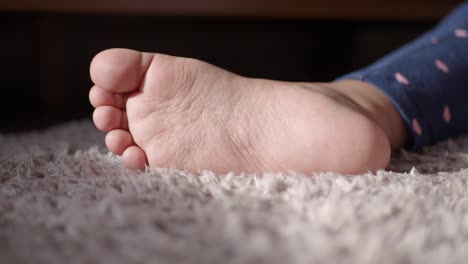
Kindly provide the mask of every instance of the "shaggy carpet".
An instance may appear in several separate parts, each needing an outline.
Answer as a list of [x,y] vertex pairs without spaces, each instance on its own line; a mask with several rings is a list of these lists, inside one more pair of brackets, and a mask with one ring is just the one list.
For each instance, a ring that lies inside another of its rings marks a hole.
[[282,263],[468,263],[468,137],[445,141],[416,153],[402,152],[396,154],[388,170],[354,177],[325,173],[306,176],[294,173],[255,175],[215,175],[207,171],[197,175],[166,169],[154,169],[138,173],[124,169],[117,157],[107,152],[103,144],[103,135],[95,130],[89,120],[69,123],[38,132],[0,136],[0,263]]

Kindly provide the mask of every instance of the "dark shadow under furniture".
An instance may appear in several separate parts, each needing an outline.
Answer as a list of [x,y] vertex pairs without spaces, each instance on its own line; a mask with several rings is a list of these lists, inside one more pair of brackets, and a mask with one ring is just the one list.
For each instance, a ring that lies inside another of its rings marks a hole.
[[123,47],[201,59],[240,74],[255,77],[297,81],[329,81],[342,74],[367,64],[418,35],[431,26],[460,1],[417,1],[323,0],[223,1],[206,0],[198,1],[103,0],[99,1],[83,0],[77,1],[37,0],[31,1],[3,0],[0,4],[0,50],[1,54],[0,73],[4,99],[0,107],[1,131],[14,131],[42,127],[67,120],[89,116],[92,110],[87,100],[87,93],[92,84],[89,78],[88,67],[93,56],[101,50],[113,47]]

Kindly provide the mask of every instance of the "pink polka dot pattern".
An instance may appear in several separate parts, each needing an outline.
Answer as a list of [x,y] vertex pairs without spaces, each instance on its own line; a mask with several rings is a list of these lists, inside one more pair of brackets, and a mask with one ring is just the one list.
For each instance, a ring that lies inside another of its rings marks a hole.
[[451,120],[451,113],[450,109],[448,105],[445,105],[442,116],[444,120],[447,124],[449,124]]
[[468,36],[468,31],[464,29],[456,29],[455,32],[454,31],[456,37],[463,38],[467,38]]
[[398,72],[396,73],[395,74],[395,79],[400,83],[405,85],[409,85],[410,83],[408,79],[402,74]]
[[422,134],[422,130],[420,125],[418,121],[415,119],[413,119],[412,122],[413,130],[417,135],[421,135]]
[[345,76],[341,79],[347,78],[356,79],[370,83],[383,92],[387,98],[391,101],[401,116],[405,125],[408,129],[410,148],[415,149],[452,137],[462,135],[468,135],[468,0],[464,0],[462,4],[435,27],[416,39],[370,65]]
[[447,65],[442,61],[438,59],[436,61],[435,59],[435,64],[437,68],[443,72],[448,73],[449,71],[449,69]]

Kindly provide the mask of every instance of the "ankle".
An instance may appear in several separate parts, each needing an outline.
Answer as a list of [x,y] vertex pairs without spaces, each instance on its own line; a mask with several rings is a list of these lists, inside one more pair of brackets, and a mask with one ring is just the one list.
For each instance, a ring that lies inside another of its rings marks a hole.
[[404,146],[408,141],[407,129],[399,113],[387,96],[370,83],[357,80],[342,80],[329,83],[326,85],[339,92],[356,103],[362,112],[381,127],[385,133],[391,145],[392,149],[398,149]]

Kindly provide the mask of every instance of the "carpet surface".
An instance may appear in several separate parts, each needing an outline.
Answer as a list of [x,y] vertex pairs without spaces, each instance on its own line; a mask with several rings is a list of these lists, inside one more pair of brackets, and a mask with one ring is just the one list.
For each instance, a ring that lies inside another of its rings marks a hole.
[[103,144],[103,134],[97,132],[89,121],[71,122],[45,131],[13,135],[0,135],[0,263],[355,263],[468,263],[468,137],[445,141],[416,153],[402,152],[395,155],[388,170],[352,177],[327,173],[306,176],[293,173],[254,175],[215,175],[207,171],[197,175],[166,169],[154,169],[138,173],[124,169],[117,157],[108,153]]

